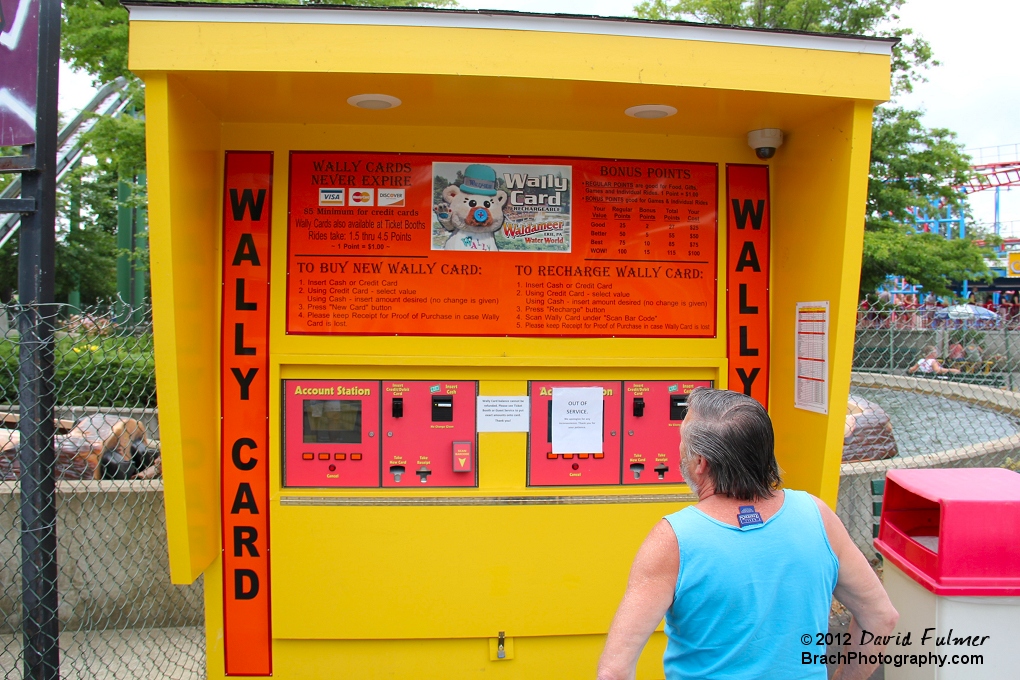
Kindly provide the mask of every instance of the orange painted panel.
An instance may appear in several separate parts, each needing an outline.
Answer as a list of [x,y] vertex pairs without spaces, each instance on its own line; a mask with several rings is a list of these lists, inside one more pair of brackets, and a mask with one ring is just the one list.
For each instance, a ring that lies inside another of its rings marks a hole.
[[263,676],[272,675],[271,609],[269,561],[268,425],[269,289],[272,173],[272,152],[226,152],[223,206],[223,271],[221,347],[221,404],[222,426],[221,455],[221,496],[225,674],[230,675]]
[[726,165],[727,255],[727,336],[730,388],[752,396],[767,408],[769,391],[770,261],[770,207],[768,166],[760,165]]
[[327,152],[292,152],[290,160],[287,329],[293,334],[634,337],[714,337],[716,333],[717,164],[592,159]]

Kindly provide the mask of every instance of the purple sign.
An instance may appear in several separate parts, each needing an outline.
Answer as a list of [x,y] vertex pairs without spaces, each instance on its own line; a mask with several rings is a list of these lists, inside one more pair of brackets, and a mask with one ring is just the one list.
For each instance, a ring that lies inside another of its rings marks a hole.
[[35,143],[38,39],[38,17],[40,0],[0,0],[0,146],[15,146]]

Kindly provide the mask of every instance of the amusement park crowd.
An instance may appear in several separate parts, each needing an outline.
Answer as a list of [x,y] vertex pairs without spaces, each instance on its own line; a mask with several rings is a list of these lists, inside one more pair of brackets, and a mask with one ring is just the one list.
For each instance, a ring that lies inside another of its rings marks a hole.
[[940,328],[1015,329],[1020,328],[1020,291],[1006,291],[998,294],[988,293],[980,297],[972,291],[964,301],[950,301],[932,294],[914,293],[892,293],[884,292],[867,295],[860,303],[858,311],[858,328],[890,328],[908,330],[916,330]]

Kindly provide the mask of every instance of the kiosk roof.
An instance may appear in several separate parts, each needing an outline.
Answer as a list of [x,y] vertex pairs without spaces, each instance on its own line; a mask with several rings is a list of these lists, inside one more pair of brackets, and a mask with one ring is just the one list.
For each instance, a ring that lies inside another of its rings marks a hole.
[[339,5],[237,4],[174,2],[136,2],[129,0],[121,3],[129,10],[131,20],[146,21],[310,24],[488,29],[654,38],[888,55],[900,39],[843,34],[824,34],[812,32],[633,18],[567,14],[551,14],[498,10],[470,10],[412,7],[355,7]]

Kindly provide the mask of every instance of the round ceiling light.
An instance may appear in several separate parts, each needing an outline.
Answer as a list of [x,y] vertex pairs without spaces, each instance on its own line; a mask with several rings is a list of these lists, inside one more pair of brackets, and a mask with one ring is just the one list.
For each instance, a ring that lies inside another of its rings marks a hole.
[[381,94],[362,94],[349,97],[347,100],[348,104],[360,108],[370,110],[383,110],[397,107],[402,103],[400,99],[392,96]]
[[657,119],[675,115],[678,111],[675,107],[664,105],[654,104],[656,105],[641,105],[631,107],[625,110],[625,114],[632,117],[643,119]]

